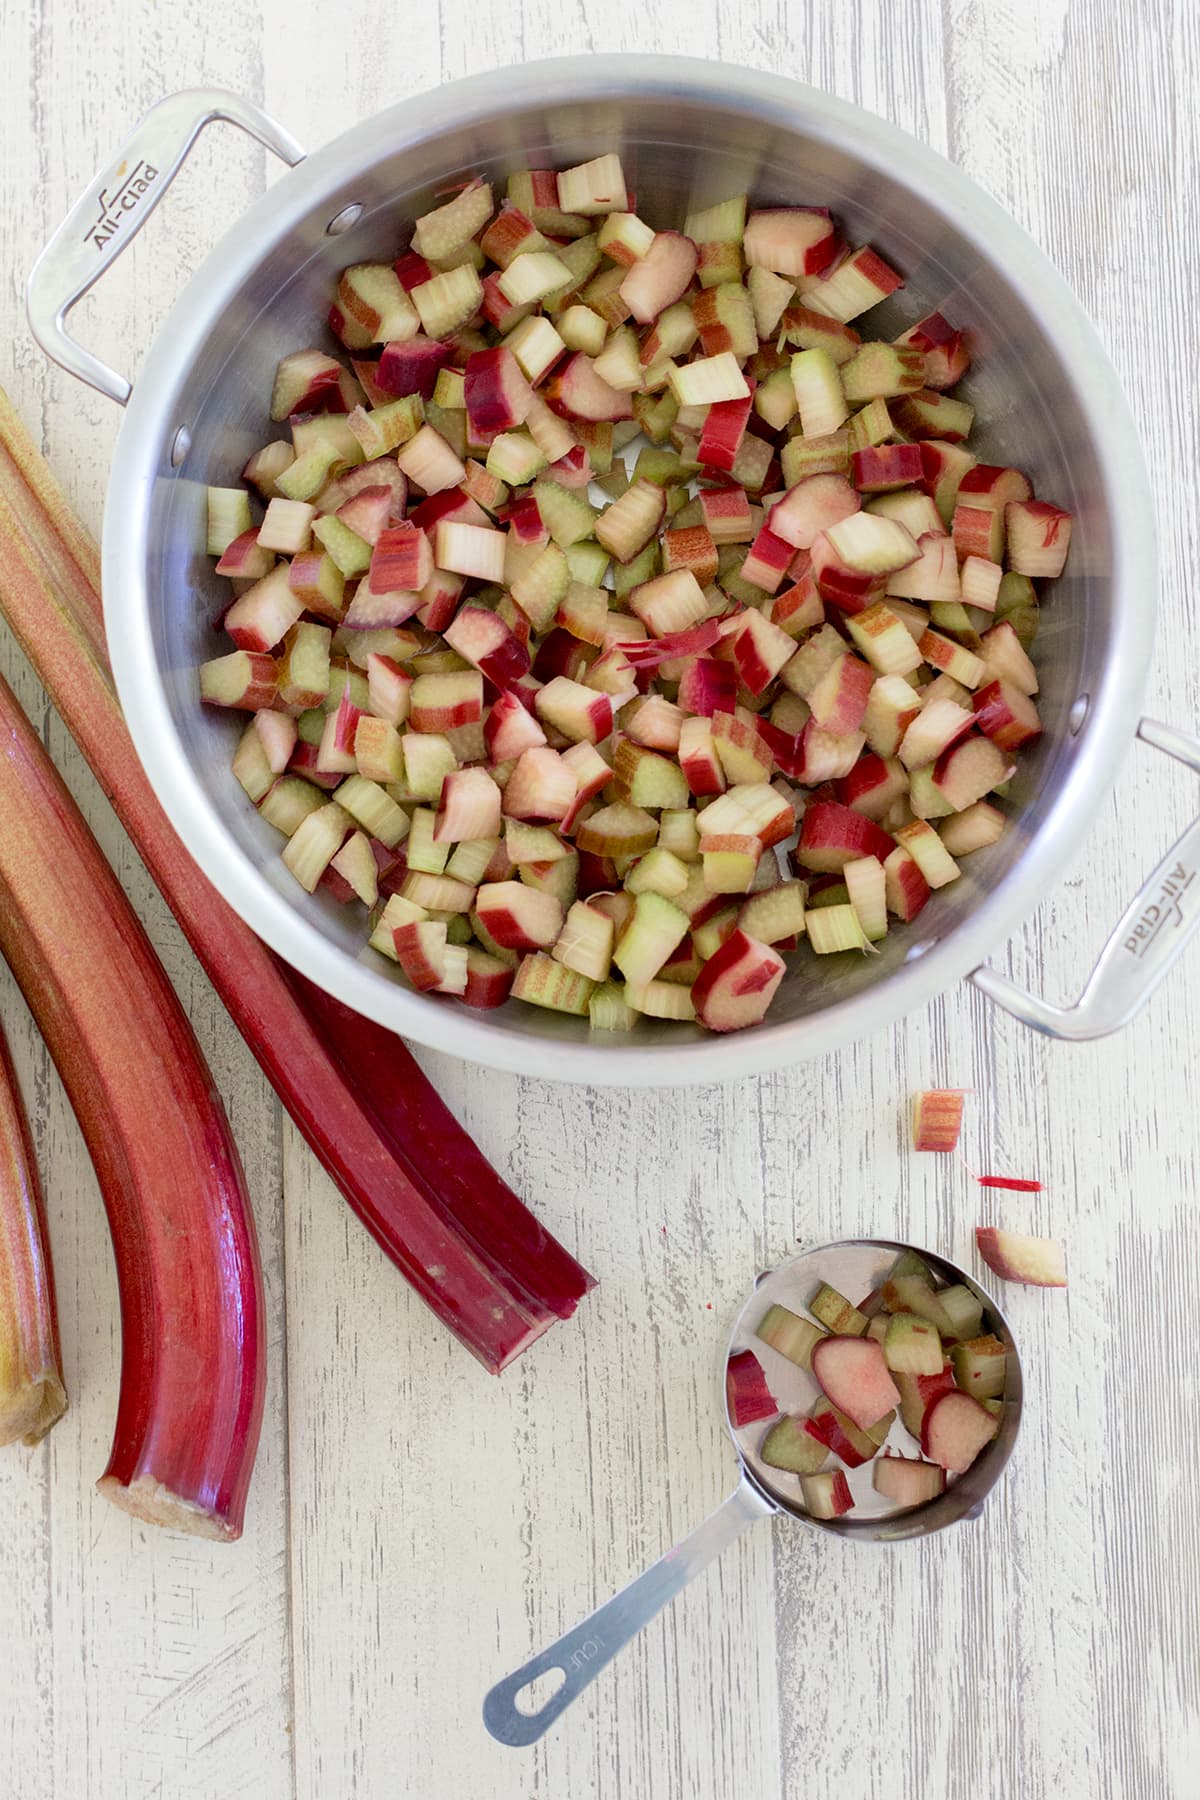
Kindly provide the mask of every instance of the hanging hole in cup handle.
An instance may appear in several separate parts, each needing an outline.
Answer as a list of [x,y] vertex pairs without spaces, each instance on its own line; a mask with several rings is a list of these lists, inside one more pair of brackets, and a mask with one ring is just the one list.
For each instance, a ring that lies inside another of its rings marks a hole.
[[[981,992],[1033,1029],[1052,1037],[1074,1041],[1098,1038],[1120,1029],[1138,1012],[1190,942],[1200,924],[1200,817],[1196,818],[1146,880],[1110,936],[1078,1001],[1071,1008],[1054,1007],[987,966],[979,967],[968,977]],[[1200,773],[1200,738],[1144,717],[1136,733],[1143,742]]]
[[778,1510],[744,1469],[741,1482],[717,1510],[650,1567],[571,1630],[491,1688],[484,1700],[483,1721],[492,1738],[511,1747],[526,1747],[536,1742],[618,1653],[685,1585],[751,1524]]
[[305,151],[284,129],[250,101],[216,88],[197,88],[167,97],[149,111],[108,165],[94,179],[40,254],[29,279],[26,307],[33,335],[52,360],[122,406],[132,391],[130,382],[77,343],[66,331],[66,315],[136,236],[171,184],[204,126],[218,119],[237,125],[292,167],[304,159]]

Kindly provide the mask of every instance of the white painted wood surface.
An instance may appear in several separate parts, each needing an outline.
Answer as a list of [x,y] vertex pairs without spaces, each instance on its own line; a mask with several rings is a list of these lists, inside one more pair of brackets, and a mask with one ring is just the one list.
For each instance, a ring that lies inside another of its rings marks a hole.
[[[1200,1236],[1193,1072],[1199,1040],[1196,952],[1133,1027],[1110,1042],[1071,1049],[1032,1039],[964,990],[843,1057],[715,1091],[648,1094],[546,1088],[425,1055],[423,1060],[489,1153],[604,1285],[498,1384],[446,1339],[348,1214],[280,1112],[21,659],[4,640],[0,654],[142,912],[209,1053],[247,1162],[266,1260],[272,1360],[266,1422],[245,1540],[229,1549],[154,1535],[105,1505],[91,1487],[107,1453],[118,1367],[115,1285],[98,1196],[59,1083],[6,975],[0,997],[31,1107],[50,1208],[72,1410],[43,1448],[0,1456],[0,1794],[18,1800],[339,1800],[468,1794],[492,1800],[793,1800],[823,1792],[854,1800],[1193,1800],[1200,1792],[1200,1555],[1196,1525]],[[33,254],[135,117],[166,91],[206,80],[246,91],[312,146],[407,92],[525,56],[584,50],[685,50],[796,74],[885,114],[958,160],[1040,239],[1098,321],[1133,400],[1162,502],[1165,591],[1152,711],[1186,724],[1200,717],[1194,563],[1197,518],[1195,232],[1199,13],[1188,1],[924,0],[682,0],[654,11],[631,0],[318,4],[14,0],[0,12],[3,379],[88,523],[97,529],[116,411],[46,364],[25,330],[20,294]],[[788,1524],[758,1528],[658,1621],[534,1752],[501,1750],[482,1731],[485,1687],[621,1583],[719,1500],[734,1473],[713,1396],[728,1314],[756,1269],[805,1239],[889,1231],[967,1258],[980,1199],[956,1166],[907,1154],[905,1096],[936,1079],[979,1086],[978,1160],[1042,1176],[1047,1192],[998,1215],[1067,1236],[1073,1270],[1068,1297],[1008,1291],[1029,1374],[1027,1422],[1013,1472],[980,1523],[895,1552],[839,1546]],[[1083,856],[1001,960],[1053,998],[1074,990],[1133,883],[1195,809],[1195,786],[1143,750],[1134,752]],[[186,276],[269,171],[236,134],[212,131],[140,242],[77,317],[88,342],[131,372]]]

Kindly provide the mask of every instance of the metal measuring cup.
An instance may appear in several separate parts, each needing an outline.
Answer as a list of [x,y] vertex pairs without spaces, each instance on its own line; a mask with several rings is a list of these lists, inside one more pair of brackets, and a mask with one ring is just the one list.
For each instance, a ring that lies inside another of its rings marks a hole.
[[[944,1258],[896,1241],[870,1239],[837,1242],[804,1252],[760,1276],[736,1318],[725,1358],[751,1346],[762,1361],[772,1394],[784,1412],[806,1412],[820,1392],[814,1377],[790,1362],[754,1335],[769,1306],[780,1304],[802,1313],[821,1282],[857,1301],[882,1283],[899,1254],[913,1250],[942,1282],[967,1285],[983,1305],[983,1327],[1006,1344],[1006,1380],[999,1431],[967,1471],[951,1481],[942,1494],[916,1507],[899,1509],[871,1486],[872,1461],[846,1475],[856,1498],[854,1510],[835,1519],[815,1519],[801,1504],[799,1478],[764,1464],[759,1453],[770,1420],[736,1428],[726,1408],[726,1422],[739,1457],[742,1477],[723,1504],[678,1544],[581,1623],[489,1690],[483,1706],[484,1723],[493,1737],[514,1747],[535,1742],[619,1651],[702,1569],[754,1521],[787,1512],[811,1526],[843,1537],[889,1542],[924,1536],[978,1513],[1009,1459],[1018,1431],[1022,1402],[1021,1366],[1012,1333],[997,1304],[973,1277]],[[561,1673],[562,1683],[536,1711],[521,1710],[515,1697],[549,1670]],[[886,1443],[912,1456],[914,1444],[897,1417]]]

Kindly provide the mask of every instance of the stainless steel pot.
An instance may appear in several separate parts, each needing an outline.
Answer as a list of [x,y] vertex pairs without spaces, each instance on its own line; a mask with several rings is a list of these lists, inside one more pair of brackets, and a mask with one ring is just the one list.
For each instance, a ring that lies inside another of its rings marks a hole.
[[[1200,821],[1193,825],[1145,884],[1116,928],[1078,1004],[1064,1011],[1018,989],[983,961],[1039,903],[1083,837],[1134,735],[1200,771],[1197,739],[1139,717],[1155,632],[1156,570],[1152,499],[1127,405],[1097,336],[1062,280],[1029,238],[955,167],[883,121],[821,93],[763,73],[693,60],[642,56],[569,59],[499,71],[407,100],[310,155],[248,101],[208,89],[178,94],[154,109],[81,200],[40,258],[29,283],[32,330],[51,357],[127,408],[115,455],[104,530],[104,605],[117,682],[134,741],[162,803],[191,853],[242,917],[287,960],[358,1010],[414,1040],[489,1064],[549,1078],[640,1084],[728,1079],[830,1050],[879,1029],[964,977],[1031,1026],[1052,1035],[1086,1039],[1116,1029],[1137,1010],[1200,924]],[[962,879],[933,897],[913,928],[891,933],[877,959],[796,959],[764,1027],[728,1038],[648,1020],[631,1036],[589,1035],[586,1023],[512,1003],[489,1014],[407,990],[387,963],[362,948],[362,925],[321,896],[304,897],[280,864],[278,838],[245,800],[229,771],[234,726],[198,706],[195,667],[210,651],[218,586],[204,553],[204,485],[229,482],[269,432],[264,398],[278,356],[323,338],[329,294],[343,265],[391,255],[409,220],[461,173],[481,171],[500,184],[513,167],[569,165],[616,146],[651,223],[677,223],[686,208],[748,190],[760,201],[825,203],[907,275],[892,317],[906,323],[938,304],[972,333],[977,359],[967,389],[984,424],[978,447],[988,460],[1016,464],[1077,517],[1070,564],[1047,601],[1038,649],[1045,735],[1013,784],[1014,825],[997,846],[970,857]],[[64,317],[146,220],[204,125],[215,118],[241,125],[292,166],[195,274],[148,355],[136,389],[67,336]]]

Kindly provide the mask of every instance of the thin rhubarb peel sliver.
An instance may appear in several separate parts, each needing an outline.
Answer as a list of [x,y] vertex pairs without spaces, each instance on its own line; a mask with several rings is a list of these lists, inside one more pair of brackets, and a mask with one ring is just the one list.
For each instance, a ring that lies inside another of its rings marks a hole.
[[449,1113],[399,1038],[339,1007],[278,961],[220,898],[184,850],[155,797],[129,740],[112,684],[103,633],[96,551],[0,390],[0,609],[47,688],[232,1016],[296,1123],[352,1208],[436,1314],[490,1371],[498,1372],[555,1321],[569,1316],[595,1280],[541,1227]]

